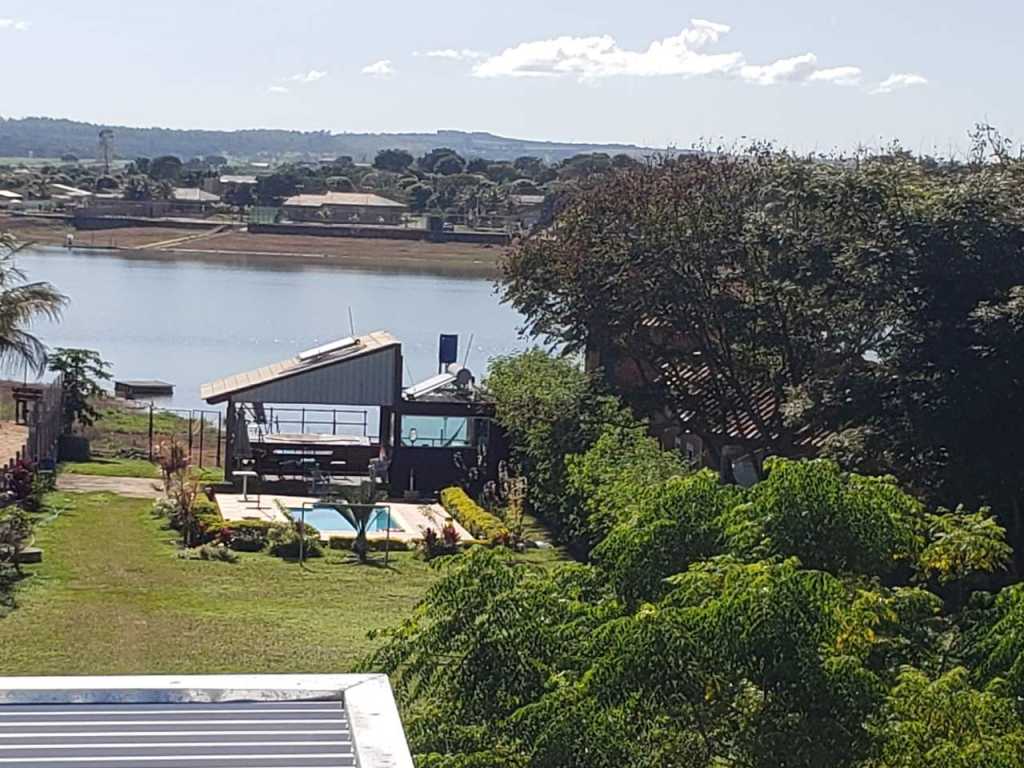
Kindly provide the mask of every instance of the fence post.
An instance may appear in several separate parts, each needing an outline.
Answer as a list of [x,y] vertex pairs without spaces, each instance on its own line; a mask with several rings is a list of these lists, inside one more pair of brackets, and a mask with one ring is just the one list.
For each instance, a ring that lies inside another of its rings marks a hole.
[[193,443],[193,412],[190,408],[188,419],[188,452],[190,461],[192,457]]
[[222,466],[221,439],[222,429],[222,415],[219,411],[217,414],[216,463],[216,467],[219,468]]
[[203,467],[204,435],[205,429],[205,414],[200,411],[199,440],[199,468],[202,469]]
[[149,407],[148,430],[148,453],[150,463],[154,460],[153,440],[154,434],[154,404],[152,401]]

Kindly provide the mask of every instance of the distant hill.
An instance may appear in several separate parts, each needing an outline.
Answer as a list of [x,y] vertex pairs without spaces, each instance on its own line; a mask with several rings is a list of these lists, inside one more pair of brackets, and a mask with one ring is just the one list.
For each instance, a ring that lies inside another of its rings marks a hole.
[[311,132],[255,129],[232,131],[180,130],[157,128],[136,128],[94,124],[61,119],[31,117],[22,119],[0,119],[0,157],[57,157],[69,153],[83,158],[96,157],[99,131],[104,128],[113,128],[115,153],[120,158],[151,157],[171,154],[186,159],[199,156],[216,155],[249,159],[294,157],[298,158],[350,156],[357,162],[370,162],[379,150],[386,148],[403,148],[418,156],[440,146],[452,148],[468,159],[479,157],[492,160],[508,160],[531,154],[553,163],[579,153],[600,152],[638,156],[648,155],[658,150],[627,144],[582,144],[521,140],[481,132],[441,131],[434,133],[401,133],[387,134]]

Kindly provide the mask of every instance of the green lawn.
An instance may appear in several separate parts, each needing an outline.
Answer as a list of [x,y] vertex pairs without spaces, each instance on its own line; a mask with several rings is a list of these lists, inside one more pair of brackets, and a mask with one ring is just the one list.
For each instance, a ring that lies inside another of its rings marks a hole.
[[113,477],[160,478],[161,474],[158,466],[144,459],[132,459],[115,458],[111,459],[98,459],[88,462],[65,462],[60,465],[60,471],[85,475]]
[[239,564],[178,560],[172,535],[149,513],[149,502],[104,494],[52,494],[49,505],[64,510],[57,519],[37,528],[37,544],[45,550],[44,564],[25,568],[30,575],[15,589],[17,607],[0,621],[0,674],[23,675],[240,672],[265,673],[346,672],[372,647],[366,632],[400,622],[436,577],[435,571],[409,553],[392,553],[391,568],[359,566],[345,563],[345,553],[334,552],[303,567],[262,554],[242,554]]
[[[158,466],[144,459],[134,459],[114,458],[106,459],[98,458],[88,462],[65,462],[60,465],[61,471],[75,474],[110,477],[128,477],[152,479],[157,479],[161,477],[161,470]],[[223,469],[213,468],[193,469],[201,481],[212,482],[223,480],[224,475]]]

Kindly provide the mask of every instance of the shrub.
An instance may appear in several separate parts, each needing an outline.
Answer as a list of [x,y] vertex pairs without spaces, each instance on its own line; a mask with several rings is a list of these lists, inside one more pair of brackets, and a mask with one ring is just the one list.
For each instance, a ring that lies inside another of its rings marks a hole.
[[486,540],[492,543],[507,544],[511,537],[509,530],[499,518],[483,509],[466,494],[460,487],[450,487],[441,492],[441,502],[444,507],[474,538]]
[[206,561],[216,561],[232,563],[237,563],[240,557],[232,550],[224,546],[218,546],[206,544],[199,547],[191,549],[183,549],[177,554],[180,558],[189,560],[196,559]]
[[237,521],[224,524],[219,535],[220,539],[232,549],[238,551],[255,552],[263,550],[268,545],[268,533],[272,524],[261,520]]
[[[368,549],[371,551],[408,551],[414,547],[408,542],[401,539],[395,539],[373,538],[367,540]],[[336,536],[329,539],[328,545],[331,550],[352,550],[355,539],[352,537],[342,537]]]
[[[267,540],[270,554],[284,558],[295,558],[299,556],[300,535],[296,525],[280,524],[273,524],[267,530]],[[307,525],[303,545],[304,557],[319,557],[323,554],[318,532],[311,526]]]
[[425,528],[420,551],[426,560],[431,560],[436,557],[457,554],[459,550],[460,536],[449,520],[439,533],[433,528]]

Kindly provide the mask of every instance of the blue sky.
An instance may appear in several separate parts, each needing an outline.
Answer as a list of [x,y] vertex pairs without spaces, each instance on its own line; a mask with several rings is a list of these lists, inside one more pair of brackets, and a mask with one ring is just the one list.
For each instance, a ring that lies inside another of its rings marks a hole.
[[62,116],[102,123],[226,129],[264,127],[338,131],[482,130],[524,138],[688,146],[701,139],[768,138],[803,150],[876,146],[896,138],[910,149],[943,153],[965,146],[965,134],[975,121],[988,120],[1015,138],[1024,138],[1024,101],[1018,97],[1024,2],[996,0],[978,8],[949,0],[864,0],[860,2],[732,0],[689,2],[662,0],[563,2],[559,0],[392,2],[180,0],[170,3],[141,0],[0,0],[0,50],[4,51],[5,73],[0,82],[0,114]]

